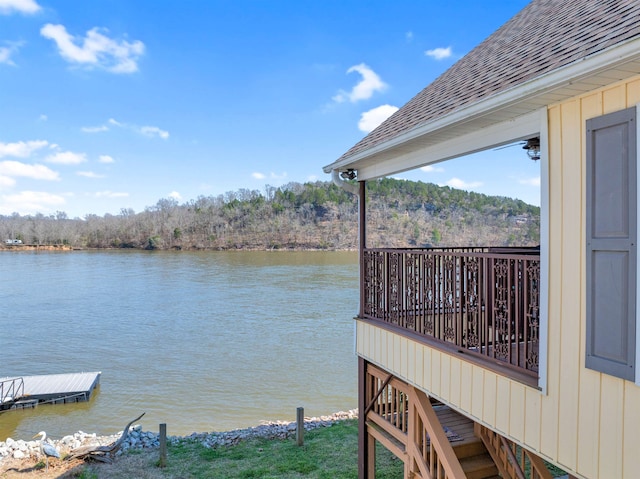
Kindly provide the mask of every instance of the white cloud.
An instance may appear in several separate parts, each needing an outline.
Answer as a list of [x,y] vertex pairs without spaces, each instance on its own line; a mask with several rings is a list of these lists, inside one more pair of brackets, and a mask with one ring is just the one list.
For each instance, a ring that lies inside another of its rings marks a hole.
[[159,137],[166,140],[169,136],[169,132],[166,131],[154,126],[143,126],[138,130],[144,135],[150,137],[158,136]]
[[398,110],[398,107],[386,104],[385,104],[365,112],[361,114],[361,117],[358,123],[358,128],[365,133],[371,132],[385,120]]
[[[144,53],[145,47],[143,43],[139,41],[129,42],[125,40],[114,40],[101,33],[98,27],[89,30],[84,38],[74,37],[68,33],[63,25],[46,24],[40,31],[42,36],[55,42],[62,57],[70,63],[99,68],[115,73],[132,73],[138,70],[137,60]],[[108,32],[105,28],[101,31]]]
[[23,191],[16,194],[0,196],[0,214],[8,215],[17,212],[22,215],[34,214],[40,212],[46,212],[56,210],[66,203],[64,197],[46,192],[30,191]]
[[26,43],[22,41],[15,41],[13,42],[7,41],[4,42],[5,46],[0,46],[0,64],[6,64],[12,66],[16,66],[16,64],[11,57]]
[[268,178],[272,180],[282,180],[286,179],[288,175],[287,174],[286,172],[279,174],[272,172],[268,175],[264,174],[260,172],[255,172],[251,174],[254,179],[263,180],[267,178]]
[[436,173],[434,172],[440,173],[445,171],[444,168],[431,165],[425,165],[427,166],[420,167],[420,170],[427,173]]
[[525,185],[531,186],[540,187],[541,183],[540,177],[539,176],[537,177],[527,178],[518,180],[519,183]]
[[59,174],[44,165],[36,164],[27,164],[16,161],[2,161],[0,164],[0,175],[10,177],[23,177],[40,180],[59,180]]
[[383,91],[387,88],[387,84],[382,81],[378,75],[365,64],[361,62],[361,64],[353,66],[347,70],[347,73],[358,72],[362,77],[361,81],[355,85],[351,91],[347,92],[340,90],[333,98],[334,102],[341,103],[348,101],[354,103],[360,100],[365,100],[371,98],[374,93]]
[[91,171],[79,171],[75,173],[79,176],[96,179],[99,178],[104,178],[104,175],[101,175]]
[[41,114],[38,119],[40,121],[48,121],[48,116],[45,114]]
[[433,58],[436,60],[442,60],[448,58],[452,56],[452,49],[450,45],[449,47],[443,48],[441,47],[425,51],[425,55]]
[[[168,139],[170,135],[169,132],[158,127],[154,126],[144,126],[140,127],[131,124],[120,122],[112,118],[107,121],[107,124],[130,130],[148,137],[158,137],[162,139]],[[107,125],[101,125],[103,126],[91,127],[83,127],[83,131],[90,133],[110,130]]]
[[177,200],[181,200],[182,198],[182,197],[179,192],[175,191],[172,191],[168,196],[173,199]]
[[83,163],[83,162],[87,161],[85,153],[77,153],[69,151],[62,152],[58,152],[49,156],[44,160],[50,163],[70,165]]
[[16,52],[18,48],[3,46],[5,47],[0,47],[0,64],[6,64],[12,66],[16,66],[15,62],[11,59],[12,54]]
[[455,188],[468,190],[478,188],[484,184],[481,182],[465,182],[464,180],[454,177],[447,181],[445,185]]
[[33,152],[46,146],[50,143],[44,140],[26,141],[22,141],[11,143],[0,143],[0,158],[6,156],[22,158],[28,158]]
[[12,51],[10,48],[6,47],[0,47],[0,63],[3,63],[15,66],[15,64],[10,58]]
[[8,15],[14,12],[28,14],[32,14],[36,13],[42,9],[34,0],[0,0],[0,14]]
[[7,176],[0,175],[0,189],[2,188],[6,188],[11,187],[15,185],[16,181],[15,179]]
[[86,127],[82,127],[81,130],[82,131],[86,133],[96,133],[100,132],[107,131],[109,130],[108,126],[104,125],[100,125],[102,126]]
[[115,161],[111,156],[107,155],[100,155],[99,157],[99,161],[100,163],[109,164],[114,163]]
[[411,42],[413,39],[414,35],[412,31],[409,31],[405,33],[405,37],[407,41],[407,42]]
[[128,197],[130,193],[120,192],[113,192],[109,190],[105,190],[107,191],[97,192],[96,191],[95,196],[99,198],[104,197],[109,198],[113,198]]

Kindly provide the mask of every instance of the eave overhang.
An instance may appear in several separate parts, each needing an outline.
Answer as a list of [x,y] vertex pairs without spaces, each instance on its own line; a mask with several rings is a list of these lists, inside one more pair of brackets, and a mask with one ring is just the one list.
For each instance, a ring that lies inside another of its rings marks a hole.
[[[636,37],[610,48],[584,58],[536,78],[435,119],[385,142],[351,156],[342,158],[322,168],[325,173],[354,169],[358,171],[358,180],[367,180],[400,172],[518,140],[539,131],[539,123],[531,120],[542,108],[640,74],[640,38]],[[466,138],[477,138],[487,137],[485,144],[463,140]],[[492,135],[483,135],[489,131]]]

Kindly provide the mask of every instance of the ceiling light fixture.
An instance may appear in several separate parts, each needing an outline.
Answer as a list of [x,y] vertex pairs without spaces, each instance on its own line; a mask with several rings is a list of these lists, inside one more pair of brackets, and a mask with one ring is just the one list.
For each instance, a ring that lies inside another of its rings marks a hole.
[[538,137],[528,139],[526,145],[523,146],[523,149],[526,150],[527,154],[529,158],[535,161],[540,159],[540,141],[539,137]]
[[345,171],[342,171],[340,174],[341,178],[345,180],[353,180],[357,177],[356,172],[354,169],[349,169]]

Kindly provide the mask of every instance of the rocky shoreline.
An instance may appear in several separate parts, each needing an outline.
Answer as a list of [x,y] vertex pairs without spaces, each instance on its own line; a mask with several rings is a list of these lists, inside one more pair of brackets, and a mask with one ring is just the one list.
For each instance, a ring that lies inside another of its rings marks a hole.
[[[244,440],[256,438],[271,439],[284,439],[294,435],[296,430],[296,423],[284,421],[268,421],[256,426],[247,428],[221,432],[195,433],[185,436],[167,436],[169,444],[177,444],[183,441],[196,441],[209,448],[232,446]],[[100,436],[79,431],[74,434],[65,436],[58,440],[46,440],[60,451],[62,457],[78,447],[93,445],[108,445],[114,442],[122,435],[123,431],[113,435]],[[0,442],[0,465],[4,460],[13,459],[25,459],[31,457],[37,458],[40,454],[39,441],[7,438],[4,442]],[[120,455],[129,450],[138,450],[155,448],[159,447],[159,434],[149,431],[143,431],[141,425],[132,425],[129,430],[129,434],[116,455]],[[304,425],[305,431],[331,426],[336,422],[359,417],[356,409],[337,412],[328,416],[312,417],[304,417]]]

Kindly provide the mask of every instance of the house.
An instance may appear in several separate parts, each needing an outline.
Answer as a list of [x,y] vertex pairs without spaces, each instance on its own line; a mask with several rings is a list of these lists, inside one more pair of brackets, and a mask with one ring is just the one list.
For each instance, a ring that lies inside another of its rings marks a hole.
[[[640,394],[638,304],[638,110],[640,102],[640,3],[636,0],[535,0],[324,170],[338,183],[355,176],[360,198],[360,305],[356,323],[356,346],[359,359],[359,477],[375,477],[375,443],[381,443],[405,462],[405,477],[518,477],[523,464],[533,469],[533,477],[550,477],[542,459],[578,478],[640,478]],[[541,172],[541,233],[539,250],[502,248],[376,249],[367,247],[366,182],[389,175],[523,140],[538,155]],[[462,433],[446,423],[448,414],[471,423],[474,436],[481,438],[482,450],[462,452],[450,437]],[[473,470],[467,464],[487,453],[495,465],[492,471]]]

